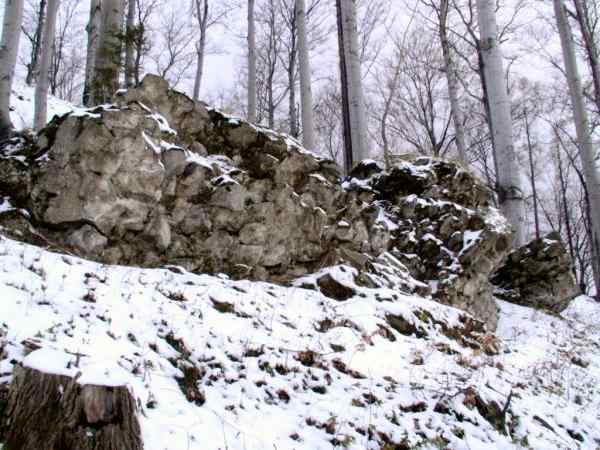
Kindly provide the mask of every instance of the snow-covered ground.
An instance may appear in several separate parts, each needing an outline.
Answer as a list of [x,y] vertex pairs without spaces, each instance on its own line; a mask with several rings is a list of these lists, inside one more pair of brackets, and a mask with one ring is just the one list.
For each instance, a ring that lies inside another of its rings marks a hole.
[[[16,129],[31,128],[33,124],[34,114],[34,94],[35,88],[24,84],[19,81],[15,81],[13,88],[13,94],[11,98],[11,119]],[[80,109],[71,104],[50,95],[48,98],[48,107],[47,116],[49,122],[56,115],[60,116],[69,112]]]
[[[536,448],[543,449],[597,449],[600,445],[600,306],[581,296],[561,318],[502,302],[499,332],[499,353],[491,356],[478,349],[466,348],[451,331],[460,330],[466,314],[419,297],[407,296],[384,289],[357,288],[358,295],[342,303],[311,290],[245,281],[232,281],[224,276],[193,275],[175,267],[154,270],[102,265],[2,238],[0,242],[0,336],[5,335],[5,355],[0,364],[0,383],[9,383],[15,362],[59,373],[68,373],[67,363],[78,359],[83,381],[104,384],[128,384],[137,400],[146,450],[289,449],[361,449],[421,448],[482,449]],[[481,404],[507,408],[505,424],[498,425]],[[407,329],[402,334],[390,325],[389,316],[401,318]]]

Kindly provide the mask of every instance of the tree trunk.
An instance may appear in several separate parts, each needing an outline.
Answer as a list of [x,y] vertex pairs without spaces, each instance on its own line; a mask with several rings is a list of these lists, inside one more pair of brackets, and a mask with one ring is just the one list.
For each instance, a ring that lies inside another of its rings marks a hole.
[[86,63],[85,78],[83,96],[83,104],[87,106],[91,106],[91,92],[95,71],[95,67],[96,57],[99,40],[99,36],[101,24],[101,5],[100,0],[91,0],[89,20],[86,28],[87,34],[87,48]]
[[490,112],[490,121],[492,125],[492,136],[496,155],[497,173],[497,184],[499,203],[500,208],[513,227],[515,233],[514,246],[519,247],[525,244],[525,216],[523,194],[520,184],[519,165],[513,143],[510,102],[504,77],[504,72],[501,52],[499,47],[497,26],[494,9],[496,1],[490,0],[477,0],[478,16],[481,38],[481,46]]
[[580,28],[592,77],[594,89],[594,99],[598,111],[600,114],[600,70],[598,58],[599,57],[596,43],[590,27],[589,18],[586,4],[582,4],[581,0],[573,0],[576,11],[576,18]]
[[135,51],[134,47],[136,31],[136,25],[135,21],[136,17],[136,0],[128,0],[128,8],[126,26],[125,53],[125,84],[127,88],[133,87],[135,83],[135,77],[134,73],[135,69]]
[[102,0],[102,19],[101,30],[98,49],[96,59],[94,79],[92,87],[93,94],[92,96],[93,104],[99,104],[108,102],[119,88],[119,75],[121,67],[121,53],[123,41],[123,34],[122,30],[124,14],[123,4],[123,0]]
[[342,0],[336,0],[338,39],[340,70],[340,78],[342,106],[343,129],[344,145],[344,165],[346,176],[350,173],[353,167],[354,160],[352,146],[352,136],[350,132],[351,123],[350,118],[350,109],[348,91],[348,77],[346,59],[346,52],[345,48],[346,42],[344,35],[342,8]]
[[535,227],[535,233],[536,239],[540,239],[540,227],[538,205],[538,199],[536,181],[536,177],[533,156],[533,148],[531,140],[529,119],[527,110],[525,110],[525,128],[527,140],[528,154],[530,174],[531,178],[531,183],[533,202],[534,217]]
[[[567,20],[566,12],[561,0],[553,0],[555,13],[561,42],[566,73],[574,116],[580,158],[584,174],[590,208],[592,235],[591,248],[596,267],[600,266],[600,185],[590,131],[588,118],[584,103],[582,86],[578,71],[571,30]],[[600,277],[596,269],[594,279],[599,300]]]
[[458,90],[458,84],[449,41],[448,37],[447,22],[449,5],[447,0],[441,0],[440,9],[439,33],[444,61],[451,112],[455,131],[455,140],[459,158],[462,163],[466,163],[466,149],[462,110],[459,103]]
[[350,137],[353,160],[357,162],[367,158],[368,154],[366,145],[367,139],[366,116],[362,87],[362,81],[360,65],[360,51],[358,43],[356,0],[346,0],[338,2],[338,9],[340,16],[337,27],[341,27],[341,39],[343,46],[346,80],[346,94],[348,98],[349,128],[348,133]]
[[196,8],[196,11],[199,28],[199,40],[197,46],[197,65],[196,72],[193,95],[194,100],[199,100],[204,69],[204,65],[207,34],[209,7],[209,0],[194,0]]
[[115,387],[78,384],[76,379],[67,376],[45,373],[28,367],[16,367],[9,393],[8,407],[6,412],[7,430],[5,450],[39,450],[43,449],[80,450],[113,450],[117,449],[142,450],[143,446],[138,420],[136,414],[136,403],[126,386]]
[[48,0],[46,20],[45,23],[42,50],[40,61],[40,68],[35,93],[34,130],[39,131],[47,124],[47,101],[50,76],[51,63],[53,55],[57,13],[60,0]]
[[257,96],[256,79],[256,40],[255,29],[254,12],[255,0],[248,0],[247,12],[248,30],[248,34],[247,38],[248,42],[248,75],[247,98],[248,105],[247,118],[250,123],[256,123]]
[[314,151],[316,144],[313,108],[311,73],[308,40],[306,26],[306,9],[304,0],[296,0],[295,11],[298,30],[298,43],[300,79],[301,110],[302,118],[302,137],[304,147]]
[[27,67],[26,84],[30,86],[37,81],[38,63],[40,55],[44,24],[44,20],[46,8],[46,0],[40,0],[38,11],[38,20],[32,42],[31,56],[31,60]]
[[23,0],[5,0],[5,7],[2,34],[0,45],[0,142],[5,140],[10,137],[12,130],[12,123],[10,117],[10,100],[12,89],[12,84],[17,60],[21,27],[23,15]]

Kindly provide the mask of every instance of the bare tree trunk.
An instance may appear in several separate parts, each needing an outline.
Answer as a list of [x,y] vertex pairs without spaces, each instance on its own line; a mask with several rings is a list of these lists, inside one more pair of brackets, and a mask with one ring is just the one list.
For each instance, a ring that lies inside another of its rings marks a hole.
[[94,104],[100,104],[109,101],[119,88],[119,77],[121,66],[121,53],[123,41],[123,31],[122,33],[124,15],[123,0],[102,0],[102,19],[101,30],[98,49],[96,58],[94,79],[92,87]]
[[247,38],[248,42],[248,75],[247,98],[248,106],[247,117],[248,121],[252,123],[256,122],[257,97],[256,80],[256,37],[254,15],[255,0],[248,0],[247,12],[248,30],[248,34]]
[[46,8],[46,0],[40,0],[38,11],[38,20],[33,38],[31,40],[32,49],[31,50],[31,60],[27,67],[26,84],[30,86],[34,84],[37,79],[38,65],[41,49],[41,44],[43,37],[44,20]]
[[209,6],[209,0],[194,0],[199,30],[199,40],[197,46],[197,63],[196,72],[193,95],[194,100],[199,100],[204,68],[205,53],[208,24]]
[[338,39],[340,70],[342,109],[344,148],[344,164],[345,172],[347,175],[352,171],[354,160],[352,146],[352,136],[350,132],[351,123],[350,118],[350,111],[348,91],[348,79],[346,59],[346,49],[345,51],[346,40],[344,36],[344,32],[342,10],[342,0],[336,0]]
[[91,92],[95,71],[96,56],[98,47],[101,22],[101,0],[91,0],[90,5],[90,11],[89,20],[86,29],[88,38],[87,43],[86,68],[85,73],[85,79],[83,95],[83,104],[90,107],[91,101]]
[[135,58],[134,41],[136,33],[136,25],[135,21],[136,17],[136,0],[128,0],[128,8],[126,24],[125,55],[125,84],[127,88],[134,86],[135,82],[135,77],[134,73],[135,69]]
[[42,50],[40,62],[40,68],[35,93],[34,130],[39,131],[46,125],[47,119],[47,101],[50,78],[51,61],[53,54],[57,13],[60,0],[48,0],[46,19],[45,23]]
[[[557,150],[556,155],[557,159],[559,176],[561,197],[560,200],[563,207],[563,213],[565,216],[565,224],[567,235],[567,240],[570,256],[572,261],[575,262],[575,256],[572,230],[570,221],[569,210],[566,193],[567,189],[562,164],[562,159],[560,155],[560,144],[557,144]],[[577,274],[575,270],[575,266],[573,264],[573,270],[575,278],[577,279]],[[583,288],[581,292],[586,292]],[[554,133],[557,133],[556,129]]]
[[528,115],[528,111],[525,109],[525,128],[527,140],[528,152],[529,166],[531,179],[531,183],[533,202],[534,215],[535,227],[535,233],[536,239],[540,239],[540,227],[538,205],[538,199],[536,181],[536,177],[534,164],[533,157],[533,148],[531,140],[530,131],[530,127]]
[[299,56],[301,108],[302,120],[302,137],[304,147],[310,150],[314,150],[316,145],[312,92],[311,70],[306,25],[306,9],[304,0],[296,0],[296,17],[298,29],[298,48]]
[[344,59],[346,76],[346,94],[348,98],[349,116],[349,129],[348,133],[351,140],[351,149],[353,156],[353,160],[358,161],[368,158],[368,153],[366,145],[367,139],[366,116],[365,107],[362,89],[362,81],[360,65],[360,51],[358,43],[356,0],[345,0],[338,3],[338,10],[340,14],[340,20],[338,20],[338,27],[341,26],[341,40],[343,44]]
[[519,247],[525,244],[525,216],[523,194],[520,181],[519,166],[513,143],[510,101],[505,83],[502,56],[499,46],[498,35],[495,13],[495,0],[477,0],[478,16],[481,38],[481,44],[490,110],[490,116],[492,127],[492,134],[497,163],[497,179],[499,203],[501,209],[513,227],[515,232],[514,246]]
[[440,8],[439,33],[444,60],[445,70],[451,111],[455,132],[455,140],[459,158],[462,163],[466,163],[466,149],[462,110],[459,103],[458,92],[458,84],[448,36],[447,24],[448,18],[448,8],[449,10],[448,0],[441,0]]
[[[591,245],[593,258],[597,267],[600,264],[600,185],[590,131],[588,118],[584,103],[582,86],[578,71],[571,30],[567,20],[566,12],[561,0],[553,0],[555,13],[561,42],[565,67],[575,122],[580,157],[585,179],[590,207],[592,239]],[[600,277],[595,270],[595,282],[597,293],[597,298],[600,299]]]
[[592,77],[594,89],[594,98],[599,114],[600,112],[600,68],[598,58],[598,49],[590,28],[589,17],[587,9],[587,4],[581,2],[581,0],[573,0],[576,11],[576,19],[580,28]]
[[2,33],[2,37],[0,43],[0,142],[10,137],[13,126],[10,117],[10,100],[12,89],[12,85],[18,54],[20,31],[23,15],[23,0],[6,0],[5,7]]

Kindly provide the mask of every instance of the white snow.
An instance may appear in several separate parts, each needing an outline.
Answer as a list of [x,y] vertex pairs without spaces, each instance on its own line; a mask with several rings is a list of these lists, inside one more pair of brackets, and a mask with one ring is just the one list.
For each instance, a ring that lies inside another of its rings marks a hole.
[[[0,383],[10,381],[14,360],[31,367],[72,376],[75,369],[82,372],[79,383],[127,385],[141,404],[140,416],[146,450],[288,449],[330,449],[335,445],[357,450],[385,448],[380,434],[413,447],[433,448],[441,436],[451,449],[522,448],[525,444],[542,449],[597,448],[600,437],[600,366],[598,321],[600,306],[582,297],[571,306],[563,318],[500,302],[500,355],[489,356],[444,335],[441,327],[459,326],[465,313],[420,297],[399,294],[394,290],[356,287],[357,296],[340,303],[311,290],[246,281],[234,282],[223,276],[194,275],[181,270],[132,268],[103,265],[57,254],[3,238],[0,242],[0,327],[6,331],[6,355],[0,363]],[[485,400],[503,405],[513,389],[508,418],[514,429],[510,439],[497,431],[476,409],[465,406],[469,385]],[[201,406],[188,402],[176,381],[187,363],[207,372],[198,383],[207,401]],[[398,333],[385,320],[388,315],[399,316],[427,334],[423,337]],[[347,284],[354,283],[354,268],[331,269],[334,277]],[[41,348],[25,357],[23,341],[34,339]],[[432,408],[443,399],[450,405],[450,414],[438,413]],[[584,359],[585,368],[573,363],[575,355]],[[536,417],[554,427],[550,433]],[[584,442],[577,442],[570,434],[584,436]],[[370,426],[374,433],[371,440],[365,432]]]

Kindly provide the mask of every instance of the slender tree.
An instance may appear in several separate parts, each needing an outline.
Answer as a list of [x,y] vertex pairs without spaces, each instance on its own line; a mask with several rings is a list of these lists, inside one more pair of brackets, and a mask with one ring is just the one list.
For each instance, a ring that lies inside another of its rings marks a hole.
[[196,48],[197,60],[196,72],[194,86],[193,97],[195,100],[199,99],[202,80],[203,76],[206,47],[209,13],[209,0],[194,0],[195,13],[198,24],[199,37]]
[[249,122],[256,122],[257,105],[256,64],[256,38],[254,12],[255,0],[248,0],[247,11],[247,23],[248,61],[247,112],[247,118]]
[[40,130],[46,125],[47,119],[47,101],[50,78],[51,63],[53,54],[57,14],[60,0],[48,0],[46,17],[43,35],[42,48],[40,57],[39,72],[35,92],[35,96],[34,127],[36,131]]
[[368,157],[367,142],[366,114],[362,88],[362,81],[360,60],[361,54],[358,42],[358,34],[356,0],[337,0],[338,24],[338,30],[340,50],[340,60],[342,84],[342,92],[343,102],[348,111],[345,113],[344,130],[346,153],[351,152],[351,160],[346,159],[346,169],[350,170],[352,164]]
[[0,43],[0,142],[10,137],[12,129],[12,123],[10,117],[10,101],[12,85],[18,52],[21,26],[23,17],[23,0],[6,0],[5,7],[2,33],[2,37]]
[[137,10],[136,0],[128,0],[128,6],[126,22],[125,49],[125,84],[127,88],[132,87],[135,83],[135,40],[137,32],[136,20]]
[[101,4],[100,0],[90,0],[90,10],[88,23],[86,28],[87,34],[87,50],[86,59],[85,78],[83,94],[83,104],[87,106],[91,105],[91,91],[94,78],[95,70],[96,57],[99,40],[101,21]]
[[104,102],[109,101],[112,96],[119,88],[119,75],[121,67],[121,54],[123,42],[123,32],[124,6],[123,0],[103,0],[101,7],[101,29],[98,48],[96,56],[94,75],[94,79],[92,85],[93,94],[92,99],[94,104],[100,104]]
[[504,76],[502,56],[499,44],[494,0],[477,0],[478,19],[480,32],[480,41],[489,106],[489,111],[497,168],[497,188],[499,204],[504,214],[514,228],[515,236],[514,245],[518,247],[525,243],[525,213],[523,195],[521,184],[519,166],[513,142],[512,130],[511,107]]
[[448,35],[448,22],[449,0],[441,0],[438,15],[438,32],[440,39],[444,61],[444,68],[446,76],[451,111],[455,132],[455,141],[460,162],[466,163],[466,150],[463,113],[459,102],[458,83],[455,66],[452,56],[450,43]]
[[353,167],[354,160],[352,141],[350,113],[348,90],[349,83],[347,70],[345,44],[344,31],[342,13],[342,0],[336,0],[338,39],[340,74],[342,117],[342,124],[344,147],[344,166],[346,174],[349,174]]
[[[591,228],[591,248],[596,267],[600,266],[600,183],[590,130],[588,117],[583,98],[583,91],[578,69],[573,43],[573,38],[562,0],[553,0],[554,9],[559,32],[565,68],[575,123],[580,158],[586,186],[589,205]],[[600,276],[596,270],[595,282],[597,289],[600,284]],[[600,292],[596,295],[600,300]]]
[[302,133],[303,145],[309,149],[314,149],[316,144],[315,140],[315,136],[311,76],[311,70],[308,43],[306,25],[306,9],[304,0],[296,0],[295,6],[296,18],[298,26],[298,46],[300,69],[300,85],[301,103],[302,125]]

